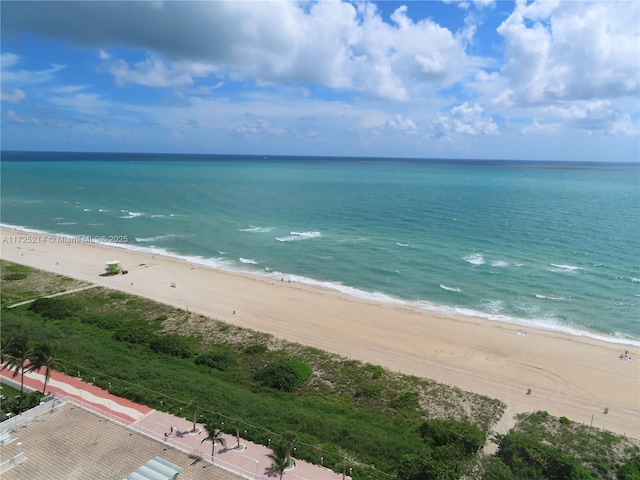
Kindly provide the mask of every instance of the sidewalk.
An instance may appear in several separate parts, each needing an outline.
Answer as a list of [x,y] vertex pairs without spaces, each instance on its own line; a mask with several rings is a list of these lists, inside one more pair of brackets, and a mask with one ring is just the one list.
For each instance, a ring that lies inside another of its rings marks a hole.
[[[52,372],[46,391],[58,397],[68,397],[72,402],[77,404],[127,426],[147,436],[191,454],[199,456],[207,461],[211,461],[212,446],[210,441],[201,442],[207,435],[202,424],[196,424],[196,432],[191,433],[192,423],[188,420],[138,404],[111,394],[107,391],[76,377],[72,377],[58,372]],[[236,449],[237,441],[234,436],[224,435],[226,446],[216,445],[214,464],[249,479],[264,480],[273,480],[273,474],[269,475],[268,469],[272,462],[265,456],[271,451],[266,447],[240,438],[240,449]],[[296,459],[296,466],[292,469],[286,470],[283,479],[308,480],[341,480],[343,476],[328,469]],[[44,375],[36,372],[25,373],[24,380],[25,389],[42,391]],[[12,378],[12,371],[4,369],[0,372],[1,376],[13,382],[17,382],[19,389],[20,375]]]

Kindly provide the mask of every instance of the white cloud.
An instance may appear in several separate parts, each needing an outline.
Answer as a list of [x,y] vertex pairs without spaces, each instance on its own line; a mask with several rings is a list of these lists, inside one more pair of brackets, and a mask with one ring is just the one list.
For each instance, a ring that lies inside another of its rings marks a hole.
[[607,133],[613,135],[636,136],[640,135],[640,121],[632,121],[630,116],[625,114],[621,117],[613,122],[607,131]]
[[[216,76],[220,80],[252,80],[257,83],[290,82],[313,84],[339,89],[348,89],[382,99],[407,100],[427,88],[441,88],[461,79],[471,59],[465,53],[463,39],[429,19],[414,21],[407,16],[408,6],[399,7],[392,16],[392,23],[384,22],[374,3],[356,4],[340,1],[301,2],[165,2],[160,6],[146,2],[67,2],[43,3],[37,10],[13,1],[2,12],[15,20],[2,26],[10,31],[29,29],[39,34],[63,39],[80,45],[98,48],[103,61],[112,62],[110,70],[119,84],[136,83],[149,86],[168,87],[189,85],[190,77]],[[150,57],[132,67],[121,60],[112,60],[107,50],[114,45],[142,50]],[[98,17],[101,28],[88,28]]]
[[191,76],[186,73],[175,71],[158,58],[150,57],[143,61],[130,66],[123,59],[117,59],[109,63],[106,67],[110,73],[114,75],[115,80],[118,85],[124,85],[130,83],[153,87],[178,87],[187,86],[193,84],[193,80]]
[[440,114],[432,126],[434,132],[434,136],[439,137],[451,138],[454,134],[475,135],[499,135],[499,127],[493,120],[491,116],[483,115],[484,110],[479,104],[469,105],[467,101],[462,104],[453,107],[447,115]]
[[9,68],[15,65],[19,62],[20,58],[18,55],[8,52],[0,55],[0,64],[2,69]]
[[555,134],[559,131],[561,127],[561,123],[547,123],[543,124],[536,118],[534,118],[532,124],[521,128],[521,133],[524,135],[551,135]]
[[13,88],[9,90],[0,89],[0,101],[16,104],[20,104],[26,97],[26,93],[22,90],[18,88]]
[[416,124],[412,120],[401,115],[397,114],[393,118],[386,120],[384,125],[387,129],[406,135],[415,135],[418,131]]
[[51,64],[50,68],[41,70],[27,70],[14,68],[21,62],[21,56],[8,52],[2,54],[0,59],[1,67],[1,75],[0,79],[3,85],[12,84],[17,84],[20,86],[44,83],[52,80],[58,72],[65,68],[65,65]]
[[635,2],[613,1],[606,2],[536,1],[529,3],[523,0],[518,0],[514,12],[498,27],[498,33],[504,37],[506,50],[502,73],[509,81],[512,94],[510,101],[520,105],[550,103],[562,100],[574,100],[631,95],[639,93],[640,43],[638,39],[638,27],[640,23],[640,10]]

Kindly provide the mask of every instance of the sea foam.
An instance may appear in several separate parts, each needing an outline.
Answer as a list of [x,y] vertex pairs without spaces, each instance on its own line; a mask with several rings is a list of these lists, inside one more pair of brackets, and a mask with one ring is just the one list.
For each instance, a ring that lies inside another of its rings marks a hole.
[[287,242],[305,240],[321,237],[321,232],[316,231],[300,232],[296,232],[292,231],[289,236],[281,237],[276,237],[276,240],[282,242]]

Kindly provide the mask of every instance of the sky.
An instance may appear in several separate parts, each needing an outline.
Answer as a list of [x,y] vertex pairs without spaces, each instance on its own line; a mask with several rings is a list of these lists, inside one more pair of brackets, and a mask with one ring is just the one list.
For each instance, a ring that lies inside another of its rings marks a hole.
[[326,1],[44,1],[0,1],[1,53],[1,149],[26,150],[277,155],[303,155],[640,162],[640,2],[633,0],[583,2],[570,0],[498,1],[494,0],[375,2]]

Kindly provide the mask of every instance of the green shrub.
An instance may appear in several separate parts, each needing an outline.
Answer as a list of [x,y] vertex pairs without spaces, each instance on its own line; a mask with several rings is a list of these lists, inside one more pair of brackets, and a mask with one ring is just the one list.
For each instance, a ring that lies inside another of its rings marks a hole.
[[473,454],[485,443],[486,439],[485,434],[476,426],[466,421],[447,420],[431,419],[425,421],[420,428],[420,434],[424,438],[426,443],[432,447],[438,447],[446,445],[454,445],[459,452],[461,456],[469,456]]
[[419,398],[416,392],[405,391],[397,397],[391,401],[391,407],[397,410],[416,410],[419,406]]
[[67,318],[72,316],[80,310],[80,306],[74,300],[66,298],[59,298],[40,298],[36,300],[29,306],[29,310],[34,312],[45,318],[58,320]]
[[510,469],[516,478],[524,478],[534,480],[591,480],[596,478],[592,473],[579,463],[577,459],[566,454],[553,446],[545,445],[525,435],[517,433],[510,433],[503,437],[497,454]]
[[195,363],[199,365],[205,365],[216,370],[225,371],[235,365],[236,361],[236,357],[234,353],[230,351],[209,351],[196,356]]
[[5,280],[10,281],[14,281],[26,279],[28,275],[26,273],[16,272],[14,273],[9,273],[2,276],[2,279]]
[[192,356],[193,352],[186,338],[178,335],[169,334],[167,335],[156,335],[150,342],[150,347],[154,352],[182,358],[188,358]]
[[248,345],[244,350],[245,353],[249,355],[258,355],[266,353],[268,349],[267,345],[263,344],[251,344],[253,345]]
[[116,330],[122,325],[119,319],[115,318],[99,316],[85,316],[81,319],[81,323],[87,324],[94,325],[102,330],[111,331]]
[[114,333],[113,338],[118,341],[134,344],[141,344],[145,345],[149,344],[154,337],[153,333],[151,332],[143,326],[133,325],[125,325]]
[[559,423],[565,425],[567,425],[571,423],[571,422],[568,418],[563,416],[559,418]]
[[617,473],[617,478],[620,480],[640,480],[640,455],[635,455],[628,460],[622,465],[618,468]]
[[256,373],[255,380],[262,385],[284,391],[290,392],[302,385],[310,378],[313,372],[310,366],[299,360],[291,358],[285,358],[275,361]]

